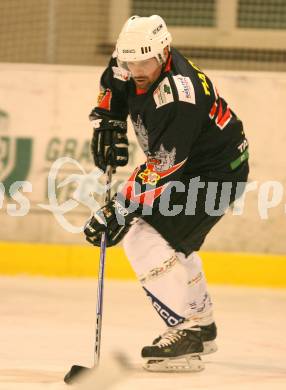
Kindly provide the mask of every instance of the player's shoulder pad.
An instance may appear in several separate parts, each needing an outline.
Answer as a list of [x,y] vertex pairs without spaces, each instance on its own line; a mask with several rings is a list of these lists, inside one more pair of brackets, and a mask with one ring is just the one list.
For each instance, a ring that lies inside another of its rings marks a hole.
[[190,77],[181,75],[182,74],[177,74],[179,75],[173,75],[172,78],[174,82],[179,101],[182,101],[193,104],[197,104],[196,103],[195,89]]
[[166,76],[159,84],[153,93],[153,97],[156,105],[156,109],[157,109],[167,104],[174,102],[174,95],[169,78]]

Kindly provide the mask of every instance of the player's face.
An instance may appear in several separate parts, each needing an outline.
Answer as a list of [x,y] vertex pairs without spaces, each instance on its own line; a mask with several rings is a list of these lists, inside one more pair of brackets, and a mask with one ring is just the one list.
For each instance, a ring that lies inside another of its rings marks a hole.
[[141,89],[147,89],[157,80],[161,73],[162,65],[159,64],[156,58],[152,58],[144,61],[127,62],[126,64],[137,87]]

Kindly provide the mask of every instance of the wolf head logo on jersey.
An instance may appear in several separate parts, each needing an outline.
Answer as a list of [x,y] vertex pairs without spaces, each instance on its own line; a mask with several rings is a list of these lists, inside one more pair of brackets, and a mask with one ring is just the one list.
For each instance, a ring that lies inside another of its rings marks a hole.
[[170,168],[175,165],[176,152],[176,148],[174,148],[170,151],[166,150],[163,145],[164,144],[161,144],[159,150],[154,153],[153,155],[148,157],[148,163],[154,165],[156,171],[161,172],[162,172],[169,169]]

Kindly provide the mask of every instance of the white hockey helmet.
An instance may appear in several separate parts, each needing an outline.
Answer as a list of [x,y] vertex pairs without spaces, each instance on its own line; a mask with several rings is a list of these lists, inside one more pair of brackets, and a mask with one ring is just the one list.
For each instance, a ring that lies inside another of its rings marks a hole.
[[117,57],[120,62],[126,62],[143,61],[155,57],[161,65],[165,60],[164,49],[167,45],[170,49],[170,45],[172,38],[163,19],[157,15],[153,15],[149,17],[145,17],[133,16],[129,18],[121,30],[116,46],[116,51]]

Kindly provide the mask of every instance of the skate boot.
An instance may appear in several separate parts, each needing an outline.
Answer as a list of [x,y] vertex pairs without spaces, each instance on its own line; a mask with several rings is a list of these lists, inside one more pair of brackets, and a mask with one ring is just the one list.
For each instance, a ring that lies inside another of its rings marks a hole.
[[209,325],[204,326],[200,325],[201,331],[201,337],[203,344],[203,348],[204,346],[203,352],[200,354],[204,355],[216,352],[217,350],[217,346],[215,340],[217,336],[217,328],[215,323],[214,322]]
[[[201,337],[203,344],[203,350],[200,354],[200,355],[204,355],[216,352],[218,348],[217,347],[215,340],[217,336],[217,328],[215,322],[214,322],[209,325],[200,325],[199,327],[201,331]],[[162,336],[158,336],[153,342],[153,345],[157,344],[161,339]],[[187,325],[187,321],[183,323],[185,324],[183,325]]]
[[187,371],[192,372],[204,370],[204,366],[199,355],[203,353],[204,348],[201,336],[201,329],[197,326],[186,329],[170,328],[162,335],[155,340],[151,346],[146,346],[142,349],[141,356],[148,361],[143,366],[147,371],[162,372],[180,372]]

